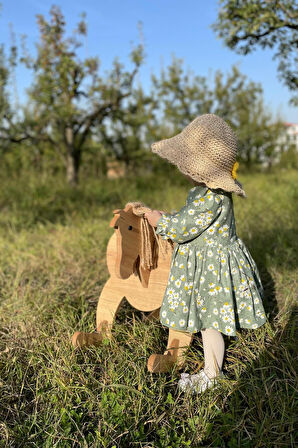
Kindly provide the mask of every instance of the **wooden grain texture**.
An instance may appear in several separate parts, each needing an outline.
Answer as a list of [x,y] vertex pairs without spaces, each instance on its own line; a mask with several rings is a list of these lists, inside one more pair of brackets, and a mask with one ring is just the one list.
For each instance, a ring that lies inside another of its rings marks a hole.
[[[148,287],[144,288],[140,281],[140,275],[133,274],[133,267],[135,260],[133,254],[133,250],[128,250],[124,252],[121,247],[121,239],[116,230],[109,240],[106,257],[108,269],[110,274],[106,291],[106,286],[101,294],[98,305],[100,305],[100,300],[111,292],[112,296],[125,296],[129,303],[135,308],[142,311],[152,311],[160,307],[162,302],[163,297],[168,281],[172,253],[168,253],[164,259],[161,255],[158,260],[158,267],[152,271],[148,271]],[[117,267],[117,260],[119,264]]]
[[[114,321],[122,301],[125,298],[133,308],[145,312],[152,312],[152,316],[157,317],[167,285],[172,257],[172,247],[164,254],[159,254],[157,267],[151,270],[147,269],[142,269],[140,261],[141,247],[141,217],[135,215],[131,207],[114,210],[114,216],[110,223],[110,227],[114,228],[114,232],[110,238],[107,246],[106,261],[110,276],[103,288],[98,301],[96,316],[96,332],[92,333],[75,332],[72,341],[74,346],[98,345],[101,341],[103,336],[110,337]],[[191,334],[170,329],[167,348],[164,354],[154,354],[150,356],[147,366],[150,372],[165,372],[172,368],[175,364],[182,365],[184,361],[184,354],[192,339]]]

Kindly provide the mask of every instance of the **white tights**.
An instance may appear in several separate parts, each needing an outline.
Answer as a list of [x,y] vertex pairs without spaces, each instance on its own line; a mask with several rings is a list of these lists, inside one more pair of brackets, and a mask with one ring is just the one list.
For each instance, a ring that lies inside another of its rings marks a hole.
[[207,329],[201,330],[202,338],[204,353],[204,370],[207,375],[210,379],[218,375],[218,373],[222,368],[223,360],[224,356],[225,346],[223,335],[215,329],[209,328]]

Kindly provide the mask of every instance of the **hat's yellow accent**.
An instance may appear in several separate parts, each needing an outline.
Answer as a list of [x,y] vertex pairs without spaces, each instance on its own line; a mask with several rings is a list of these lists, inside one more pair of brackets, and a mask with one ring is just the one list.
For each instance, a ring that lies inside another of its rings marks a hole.
[[233,179],[236,179],[237,177],[237,171],[239,167],[239,163],[236,161],[233,166],[232,171],[232,175]]

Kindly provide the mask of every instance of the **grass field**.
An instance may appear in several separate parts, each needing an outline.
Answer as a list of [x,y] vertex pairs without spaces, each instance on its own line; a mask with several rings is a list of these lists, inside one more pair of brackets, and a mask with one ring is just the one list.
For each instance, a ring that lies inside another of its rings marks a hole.
[[[140,200],[150,206],[170,211],[182,207],[190,186],[185,179],[154,176],[103,181],[86,178],[75,192],[66,187],[62,178],[24,175],[20,178],[7,178],[1,173],[0,210],[0,447],[150,447],[154,448],[211,447],[294,447],[295,403],[295,367],[294,358],[296,343],[294,334],[297,267],[297,171],[278,171],[270,174],[244,174],[240,177],[248,196],[246,200],[234,197],[237,234],[247,245],[259,268],[265,289],[265,308],[268,320],[265,325],[256,330],[240,330],[236,338],[225,336],[226,352],[224,367],[228,380],[216,391],[208,391],[202,396],[188,397],[177,392],[178,371],[159,375],[147,373],[146,360],[153,353],[161,353],[166,346],[167,332],[158,322],[142,322],[143,315],[124,304],[117,318],[112,340],[105,340],[101,347],[74,351],[70,343],[72,333],[77,330],[93,331],[98,296],[108,276],[105,260],[106,245],[113,231],[109,226],[113,208],[123,208],[127,201]],[[186,371],[194,372],[203,366],[203,352],[200,334],[196,336],[187,358]]]

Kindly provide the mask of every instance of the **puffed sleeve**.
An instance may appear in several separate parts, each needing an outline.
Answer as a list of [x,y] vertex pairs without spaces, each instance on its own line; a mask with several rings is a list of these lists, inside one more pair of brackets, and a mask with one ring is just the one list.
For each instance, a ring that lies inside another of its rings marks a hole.
[[157,224],[156,233],[161,235],[162,239],[170,239],[175,242],[182,243],[190,241],[202,234],[209,227],[210,227],[220,214],[222,209],[222,199],[220,195],[210,190],[206,190],[206,194],[202,195],[198,195],[192,198],[177,213],[173,214],[163,213]]

